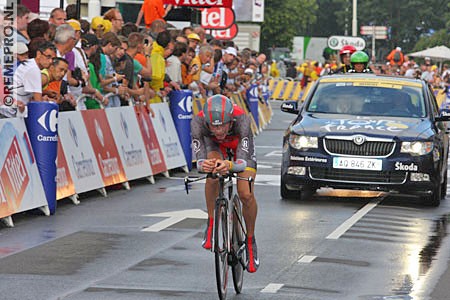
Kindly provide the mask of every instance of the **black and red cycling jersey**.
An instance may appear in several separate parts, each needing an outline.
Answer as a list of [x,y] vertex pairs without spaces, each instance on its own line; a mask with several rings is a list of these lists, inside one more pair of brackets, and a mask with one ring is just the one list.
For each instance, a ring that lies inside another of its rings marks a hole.
[[194,116],[191,125],[193,148],[197,161],[197,168],[201,171],[201,164],[206,159],[209,152],[214,151],[221,153],[223,158],[227,158],[226,148],[232,149],[234,156],[234,162],[231,171],[238,172],[246,170],[256,170],[256,159],[253,134],[251,130],[251,125],[250,118],[242,108],[234,104],[233,106],[232,125],[225,139],[219,141],[210,130],[206,122],[203,111]]

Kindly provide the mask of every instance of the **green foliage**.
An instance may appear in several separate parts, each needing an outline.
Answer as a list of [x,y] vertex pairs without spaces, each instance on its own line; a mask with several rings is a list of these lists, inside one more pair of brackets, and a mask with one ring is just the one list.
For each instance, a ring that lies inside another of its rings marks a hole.
[[419,39],[419,40],[416,44],[413,50],[413,52],[420,51],[429,48],[443,45],[449,47],[450,47],[450,35],[448,34],[446,29],[442,29],[429,36],[425,36]]
[[302,35],[306,28],[315,21],[318,7],[316,1],[317,0],[266,0],[265,5],[264,22],[261,27],[261,49],[265,50],[271,46],[292,48],[292,42],[294,36]]

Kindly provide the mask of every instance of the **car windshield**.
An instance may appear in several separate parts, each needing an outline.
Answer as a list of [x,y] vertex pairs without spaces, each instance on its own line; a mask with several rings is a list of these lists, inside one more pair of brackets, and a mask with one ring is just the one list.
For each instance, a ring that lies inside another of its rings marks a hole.
[[374,116],[411,117],[416,117],[418,118],[426,116],[426,112],[424,102],[421,86],[418,84],[403,84],[390,81],[385,83],[378,81],[362,81],[354,82],[346,80],[340,82],[333,80],[329,80],[332,82],[320,82],[306,110],[307,112]]

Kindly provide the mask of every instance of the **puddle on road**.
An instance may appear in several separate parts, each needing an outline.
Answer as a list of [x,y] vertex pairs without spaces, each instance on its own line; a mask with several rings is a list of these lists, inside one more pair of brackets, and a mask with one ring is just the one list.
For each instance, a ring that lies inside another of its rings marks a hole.
[[410,265],[405,267],[412,272],[409,274],[405,274],[400,280],[401,282],[398,288],[391,290],[395,296],[384,296],[380,298],[374,298],[372,299],[395,300],[405,300],[420,299],[412,296],[413,289],[416,292],[427,288],[426,277],[432,266],[433,261],[435,261],[437,255],[438,255],[445,237],[448,235],[448,230],[450,214],[442,216],[434,221],[428,236],[428,241],[418,254],[417,259],[418,259],[416,266],[414,260],[409,261]]

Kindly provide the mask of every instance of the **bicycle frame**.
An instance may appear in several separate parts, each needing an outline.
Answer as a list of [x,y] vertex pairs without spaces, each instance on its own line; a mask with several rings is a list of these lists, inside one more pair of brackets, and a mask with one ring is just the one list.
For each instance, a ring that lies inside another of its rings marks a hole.
[[211,251],[215,252],[216,279],[219,297],[221,299],[225,299],[226,295],[228,275],[230,265],[232,269],[234,286],[236,293],[240,293],[242,288],[243,278],[246,263],[243,254],[246,248],[244,241],[246,234],[246,230],[243,219],[240,199],[237,194],[233,193],[233,178],[248,181],[250,192],[253,179],[252,177],[246,178],[238,176],[236,173],[228,173],[224,175],[210,173],[205,176],[193,179],[188,177],[184,179],[186,192],[189,193],[189,183],[194,182],[208,178],[218,179],[219,185],[219,191],[215,202],[213,235]]

